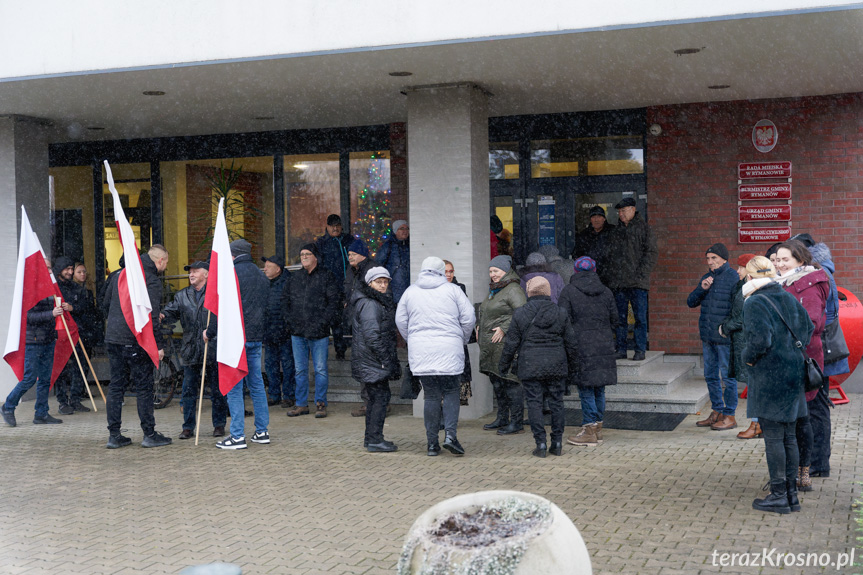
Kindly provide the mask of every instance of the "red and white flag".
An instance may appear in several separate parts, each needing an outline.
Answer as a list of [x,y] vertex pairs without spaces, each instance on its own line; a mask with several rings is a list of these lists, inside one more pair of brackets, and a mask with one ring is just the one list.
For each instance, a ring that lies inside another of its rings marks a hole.
[[15,283],[13,292],[11,313],[4,358],[13,370],[19,381],[23,379],[26,341],[26,328],[27,312],[41,300],[55,295],[54,286],[50,272],[45,264],[45,256],[40,243],[31,226],[25,210],[22,205],[21,231]]
[[117,191],[115,187],[110,167],[106,159],[105,165],[109,188],[112,194],[114,215],[125,258],[125,267],[118,275],[118,291],[122,311],[128,326],[134,335],[138,343],[148,354],[155,365],[159,365],[158,349],[154,336],[151,315],[152,310],[143,269],[138,249],[131,226],[126,217]]
[[239,286],[233,263],[223,208],[224,199],[220,199],[211,255],[204,306],[218,317],[217,334],[217,359],[219,371],[219,389],[224,396],[241,380],[248,374],[248,370],[245,349],[245,336]]
[[[53,386],[62,371],[73,353],[73,349],[79,340],[78,327],[70,312],[62,315],[55,318],[55,329],[57,332],[57,341],[55,345],[54,356],[51,379],[51,386]],[[63,301],[63,297],[53,273],[50,273],[54,291],[55,299],[59,304]],[[65,318],[65,326],[62,319]]]

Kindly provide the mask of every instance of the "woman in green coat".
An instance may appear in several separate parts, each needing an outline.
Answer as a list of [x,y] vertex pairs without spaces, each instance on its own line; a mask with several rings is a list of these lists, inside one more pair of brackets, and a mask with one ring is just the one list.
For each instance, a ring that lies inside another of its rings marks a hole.
[[492,259],[489,266],[490,288],[489,295],[479,306],[477,322],[477,338],[480,349],[480,372],[486,374],[490,378],[498,404],[497,418],[491,423],[484,425],[485,430],[496,430],[501,435],[523,433],[524,403],[523,389],[513,369],[506,373],[500,373],[499,363],[504,344],[504,339],[509,327],[514,311],[526,303],[526,296],[520,285],[520,279],[512,267],[512,258],[506,255],[499,255]]

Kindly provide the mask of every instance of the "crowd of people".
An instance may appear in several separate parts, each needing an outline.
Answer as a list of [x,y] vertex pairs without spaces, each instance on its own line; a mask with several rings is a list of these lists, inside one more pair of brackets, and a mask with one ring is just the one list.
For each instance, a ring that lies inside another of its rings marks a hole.
[[[332,335],[337,359],[344,359],[351,344],[351,376],[360,383],[363,405],[351,414],[365,417],[364,447],[370,452],[394,452],[399,448],[382,435],[391,397],[390,382],[404,378],[422,389],[428,456],[438,456],[442,447],[456,456],[466,453],[457,435],[459,409],[472,397],[468,342],[479,343],[479,371],[489,377],[496,400],[496,418],[482,427],[503,436],[525,433],[525,404],[537,458],[563,454],[564,417],[563,397],[577,387],[583,416],[581,429],[565,442],[588,448],[602,443],[606,386],[617,384],[617,360],[644,361],[647,347],[647,292],[657,253],[655,238],[630,197],[617,203],[618,225],[608,224],[603,208],[596,205],[568,260],[552,244],[528,255],[524,267],[516,268],[500,220],[492,216],[488,294],[472,305],[449,260],[426,257],[416,280],[411,282],[409,228],[405,220],[393,222],[393,234],[373,257],[363,240],[344,233],[339,215],[329,215],[324,236],[299,248],[301,269],[289,273],[281,256],[262,257],[263,271],[251,258],[251,244],[242,238],[230,244],[239,286],[245,332],[248,375],[225,396],[219,392],[216,353],[217,319],[204,309],[209,263],[202,260],[185,266],[190,283],[162,308],[162,285],[157,275],[168,267],[168,251],[156,244],[141,259],[155,325],[180,323],[183,333],[180,354],[184,366],[180,439],[190,439],[196,426],[197,401],[204,367],[211,400],[213,434],[220,449],[246,449],[244,393],[251,395],[255,429],[251,442],[269,444],[269,407],[281,406],[289,418],[310,415],[310,370],[314,371],[314,416],[327,417],[329,340]],[[847,356],[837,356],[821,339],[838,337],[838,296],[830,250],[805,233],[771,247],[764,256],[740,254],[734,271],[727,247],[717,242],[705,251],[707,270],[687,299],[689,308],[700,308],[699,327],[711,414],[695,425],[718,431],[735,429],[739,384],[747,385],[749,427],[737,434],[740,439],[764,438],[770,479],[770,496],[752,503],[756,509],[785,513],[801,509],[796,492],[812,490],[812,477],[829,477],[830,438],[829,383],[826,377],[819,388],[804,391],[803,357],[813,358],[827,376],[848,373]],[[132,440],[120,434],[124,393],[130,383],[140,398],[153,395],[152,362],[134,336],[121,309],[120,273],[109,276],[97,307],[84,265],[61,256],[51,267],[63,297],[44,299],[28,312],[24,377],[0,407],[7,425],[16,426],[15,409],[24,393],[36,384],[35,424],[62,424],[47,411],[56,318],[68,312],[75,319],[85,349],[105,343],[113,381],[108,391],[108,449],[125,448]],[[71,359],[58,378],[56,389],[60,415],[89,411],[82,403],[83,384]],[[138,401],[137,409],[146,447],[168,446],[173,440],[156,431],[152,401]],[[397,350],[407,346],[408,366],[404,372]],[[634,317],[632,345],[627,338],[629,309]],[[162,329],[153,332],[163,358]],[[544,417],[550,413],[550,436],[546,435]]]

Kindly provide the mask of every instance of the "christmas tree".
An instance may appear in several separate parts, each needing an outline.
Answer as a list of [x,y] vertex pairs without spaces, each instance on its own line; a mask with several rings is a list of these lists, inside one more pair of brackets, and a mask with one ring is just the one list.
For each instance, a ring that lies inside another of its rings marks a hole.
[[353,222],[352,231],[354,236],[363,240],[371,253],[375,254],[383,243],[389,238],[391,233],[390,229],[391,221],[388,211],[391,191],[390,186],[389,159],[381,158],[374,152],[368,162],[367,181],[362,190],[358,192],[357,203],[357,219]]

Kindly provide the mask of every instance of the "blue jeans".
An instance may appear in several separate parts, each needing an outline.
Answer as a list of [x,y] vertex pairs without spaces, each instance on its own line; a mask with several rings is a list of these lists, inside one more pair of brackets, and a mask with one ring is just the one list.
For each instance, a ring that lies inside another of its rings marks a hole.
[[266,432],[268,428],[269,418],[267,399],[261,371],[261,356],[262,344],[258,342],[250,342],[245,345],[248,373],[247,377],[233,387],[226,396],[231,417],[230,434],[234,438],[244,437],[244,419],[245,411],[243,391],[243,382],[247,385],[253,403],[255,428],[257,432]]
[[[201,370],[199,365],[190,366],[188,365],[183,367],[184,375],[181,401],[184,419],[182,429],[195,430],[197,414],[197,402],[200,391]],[[213,427],[225,427],[227,414],[227,404],[226,399],[219,390],[218,375],[218,363],[208,364],[205,376],[207,382],[211,387],[212,420]]]
[[704,375],[708,389],[712,409],[720,414],[733,416],[736,411],[738,401],[737,384],[736,379],[729,377],[728,372],[730,360],[731,346],[702,341],[703,351]]
[[48,404],[55,343],[53,342],[46,344],[27,343],[25,351],[24,370],[23,378],[8,395],[4,406],[6,410],[14,411],[23,395],[36,384],[37,388],[36,392],[35,417],[42,418],[48,415],[49,408]]
[[605,406],[605,386],[592,387],[578,386],[578,390],[580,399],[583,418],[582,419],[582,425],[586,425],[603,421]]
[[295,393],[295,375],[292,345],[291,341],[279,342],[281,343],[264,344],[265,362],[265,370],[268,378],[269,386],[268,394],[271,400],[293,400]]
[[309,392],[309,355],[311,351],[315,375],[315,403],[320,402],[327,406],[328,372],[328,338],[310,339],[298,336],[292,336],[292,344],[294,359],[296,383],[296,405],[303,407],[308,406]]
[[646,351],[647,337],[648,290],[633,288],[622,288],[613,291],[618,313],[618,325],[616,335],[616,346],[618,351],[626,351],[627,347],[628,315],[628,304],[631,304],[635,321],[634,329],[635,351]]

